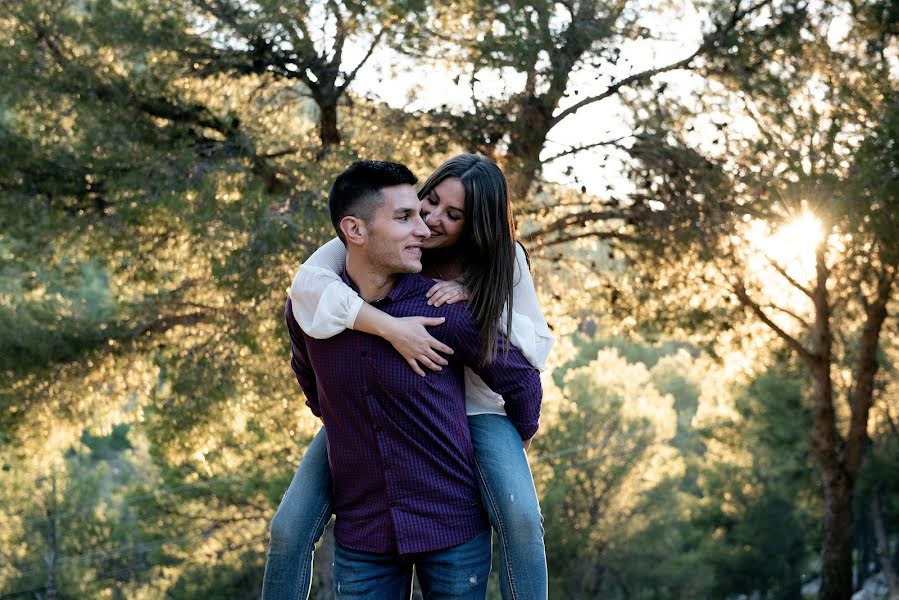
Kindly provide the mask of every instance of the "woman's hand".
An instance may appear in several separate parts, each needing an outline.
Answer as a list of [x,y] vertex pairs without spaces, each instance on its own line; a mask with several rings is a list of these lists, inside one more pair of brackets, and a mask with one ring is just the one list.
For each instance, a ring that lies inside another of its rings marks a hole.
[[444,323],[445,317],[424,317],[414,316],[412,317],[391,318],[389,329],[384,332],[384,338],[391,343],[418,375],[425,376],[425,373],[419,363],[432,370],[438,371],[449,362],[437,352],[452,355],[455,351],[435,338],[427,332],[426,327],[436,326]]
[[461,283],[454,280],[448,281],[439,281],[426,292],[426,295],[429,299],[428,304],[434,306],[440,306],[443,304],[451,304],[463,300],[468,300],[470,296],[468,292]]

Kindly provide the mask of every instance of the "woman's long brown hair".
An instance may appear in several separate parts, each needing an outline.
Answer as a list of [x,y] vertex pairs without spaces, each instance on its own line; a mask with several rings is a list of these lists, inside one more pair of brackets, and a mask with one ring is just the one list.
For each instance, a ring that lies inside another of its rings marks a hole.
[[[469,308],[479,324],[478,342],[483,365],[496,359],[499,334],[499,327],[504,308],[508,308],[504,325],[505,332],[511,332],[515,262],[515,236],[506,178],[498,166],[487,157],[475,154],[465,154],[451,158],[441,165],[424,183],[418,194],[421,199],[425,199],[439,183],[448,178],[458,178],[465,189],[465,223],[461,239],[450,251],[464,253],[463,273],[461,282],[470,293]],[[508,338],[503,351],[508,352]]]

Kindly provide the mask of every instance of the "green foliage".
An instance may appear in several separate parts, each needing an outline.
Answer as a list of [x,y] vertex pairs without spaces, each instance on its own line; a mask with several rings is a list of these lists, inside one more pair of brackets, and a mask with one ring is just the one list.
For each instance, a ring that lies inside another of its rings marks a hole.
[[733,456],[733,461],[706,464],[700,478],[701,498],[695,523],[712,534],[701,540],[698,553],[710,570],[713,583],[709,591],[715,597],[750,593],[755,590],[765,590],[773,598],[796,598],[807,575],[810,558],[815,552],[820,510],[810,451],[810,416],[804,404],[803,372],[779,365],[761,375],[736,397],[734,423],[715,422],[704,429],[707,444],[714,444],[718,452]]
[[[540,465],[534,470],[543,489],[542,506],[547,524],[546,541],[548,554],[556,559],[551,585],[561,597],[574,598],[602,596],[613,597],[628,590],[638,569],[672,548],[666,544],[655,544],[643,561],[633,562],[632,542],[647,535],[646,529],[658,525],[656,518],[664,514],[662,497],[676,490],[669,483],[679,476],[680,455],[669,443],[674,436],[675,418],[672,396],[660,394],[653,384],[650,372],[643,364],[626,362],[614,349],[600,350],[590,363],[565,370],[563,392],[566,403],[552,429],[539,438]],[[655,582],[663,588],[678,585],[672,582]],[[641,575],[641,586],[649,586],[651,581]],[[666,508],[671,509],[670,496]]]
[[[455,2],[232,2],[28,0],[5,4],[0,23],[0,521],[0,592],[77,598],[256,597],[259,589],[269,521],[318,422],[307,412],[289,367],[282,317],[286,289],[299,262],[332,234],[326,214],[326,192],[335,174],[357,158],[387,157],[407,163],[421,178],[452,153],[480,150],[499,157],[510,177],[528,234],[557,224],[553,244],[583,234],[633,242],[564,245],[534,254],[540,291],[549,293],[560,347],[573,346],[551,375],[544,425],[531,454],[543,505],[553,598],[713,598],[739,594],[795,597],[796,582],[810,578],[820,509],[808,455],[808,413],[801,371],[778,365],[743,385],[741,378],[761,371],[770,354],[741,351],[746,317],[719,274],[745,215],[778,223],[808,189],[833,198],[816,206],[851,237],[846,264],[833,264],[847,312],[841,331],[860,330],[851,281],[868,285],[866,266],[895,260],[896,105],[882,101],[893,84],[880,51],[888,47],[895,15],[877,2],[859,4],[857,29],[873,39],[862,55],[826,48],[801,4],[776,1],[758,29],[733,31],[709,47],[705,69],[723,85],[700,106],[677,103],[647,82],[612,89],[623,47],[650,35],[640,24],[644,9],[617,2]],[[603,215],[614,204],[554,184],[531,190],[554,119],[566,104],[608,91],[634,112],[625,152],[635,187],[604,227],[582,215]],[[341,34],[360,49],[383,43],[425,62],[429,57],[472,79],[473,105],[413,114],[358,95],[350,85],[355,67],[339,50]],[[762,131],[825,140],[814,155],[769,137],[722,135],[721,155],[697,147],[689,129],[720,100],[716,94],[755,95]],[[860,505],[881,494],[888,533],[897,532],[895,406],[875,410],[871,459],[860,482]],[[835,84],[830,119],[804,120],[792,106],[809,88],[812,74]],[[593,339],[566,334],[586,318],[601,332]],[[571,74],[596,76],[596,89],[569,89]],[[323,137],[324,114],[331,109],[340,142]],[[728,18],[732,3],[711,3],[712,22]],[[478,81],[499,77],[504,89],[487,93]],[[658,109],[642,111],[643,92],[658,96]],[[840,81],[840,71],[854,73],[857,89]],[[896,398],[891,384],[878,382],[878,393]],[[816,177],[803,171],[815,155]]]

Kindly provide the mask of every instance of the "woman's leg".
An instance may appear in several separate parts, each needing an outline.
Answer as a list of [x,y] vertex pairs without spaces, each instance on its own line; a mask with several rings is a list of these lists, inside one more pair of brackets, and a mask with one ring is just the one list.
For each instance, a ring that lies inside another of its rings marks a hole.
[[325,429],[321,428],[308,448],[291,483],[283,497],[270,526],[271,538],[264,575],[262,595],[263,600],[307,599],[311,583],[312,556],[314,545],[321,536],[331,514],[330,496],[331,478],[327,458]]
[[506,416],[492,414],[468,416],[483,499],[490,521],[499,538],[500,588],[504,600],[538,600],[548,598],[548,581],[543,534],[542,518],[530,470],[519,434]]

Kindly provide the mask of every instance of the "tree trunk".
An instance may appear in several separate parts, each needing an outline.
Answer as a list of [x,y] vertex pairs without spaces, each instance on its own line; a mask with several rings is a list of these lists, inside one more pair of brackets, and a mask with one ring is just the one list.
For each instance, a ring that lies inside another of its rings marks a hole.
[[541,104],[542,98],[523,98],[518,105],[519,120],[516,124],[516,130],[512,131],[507,157],[502,166],[508,181],[510,197],[513,203],[520,203],[524,202],[532,184],[543,166],[539,158],[551,126],[552,108]]
[[863,503],[859,513],[856,517],[856,530],[855,532],[857,557],[854,589],[857,590],[861,589],[868,578],[873,572],[872,567],[875,557],[874,546],[872,540],[871,521]]
[[892,557],[892,565],[895,571],[899,572],[899,541],[894,545],[894,549]]
[[831,372],[833,340],[831,325],[831,308],[827,287],[829,272],[826,264],[824,244],[819,244],[816,253],[816,282],[813,294],[815,310],[815,322],[812,332],[813,351],[809,360],[814,382],[813,406],[812,447],[822,479],[824,491],[824,518],[822,534],[820,600],[850,600],[853,590],[852,572],[853,510],[854,473],[848,470],[841,456],[842,439],[837,427]]
[[852,547],[853,513],[852,498],[854,484],[845,474],[840,474],[833,482],[825,486],[824,522],[822,536],[821,566],[822,570],[821,585],[819,592],[819,600],[849,600],[853,593],[852,570]]
[[889,600],[899,600],[899,576],[890,561],[888,536],[887,536],[881,509],[879,492],[875,491],[871,503],[871,515],[876,542],[877,555],[881,568],[889,590]]
[[51,486],[50,497],[47,503],[47,508],[48,530],[47,540],[49,548],[45,556],[45,560],[47,564],[47,575],[45,587],[45,594],[44,598],[48,600],[55,600],[57,597],[57,591],[56,574],[58,566],[59,550],[59,544],[57,526],[58,509],[56,475],[55,470],[51,474]]
[[324,97],[319,101],[320,117],[319,129],[322,148],[322,155],[326,154],[331,148],[340,144],[341,139],[337,124],[338,106],[338,97]]
[[790,560],[790,570],[787,581],[783,585],[781,594],[778,600],[802,600],[802,568],[798,560]]
[[[803,543],[801,535],[790,535],[792,540],[785,555],[787,569],[775,592],[772,596],[772,600],[803,600],[802,587],[802,582],[804,570],[804,560]],[[795,514],[795,507],[789,503],[783,509]],[[795,525],[795,517],[791,516],[790,521]]]
[[508,183],[510,199],[514,205],[521,206],[526,199],[531,186],[541,167],[539,157],[547,132],[545,118],[541,115],[538,107],[534,104],[535,100],[522,99],[518,103],[517,110],[518,118],[511,131],[509,145],[504,156],[499,157],[499,165],[503,169]]

